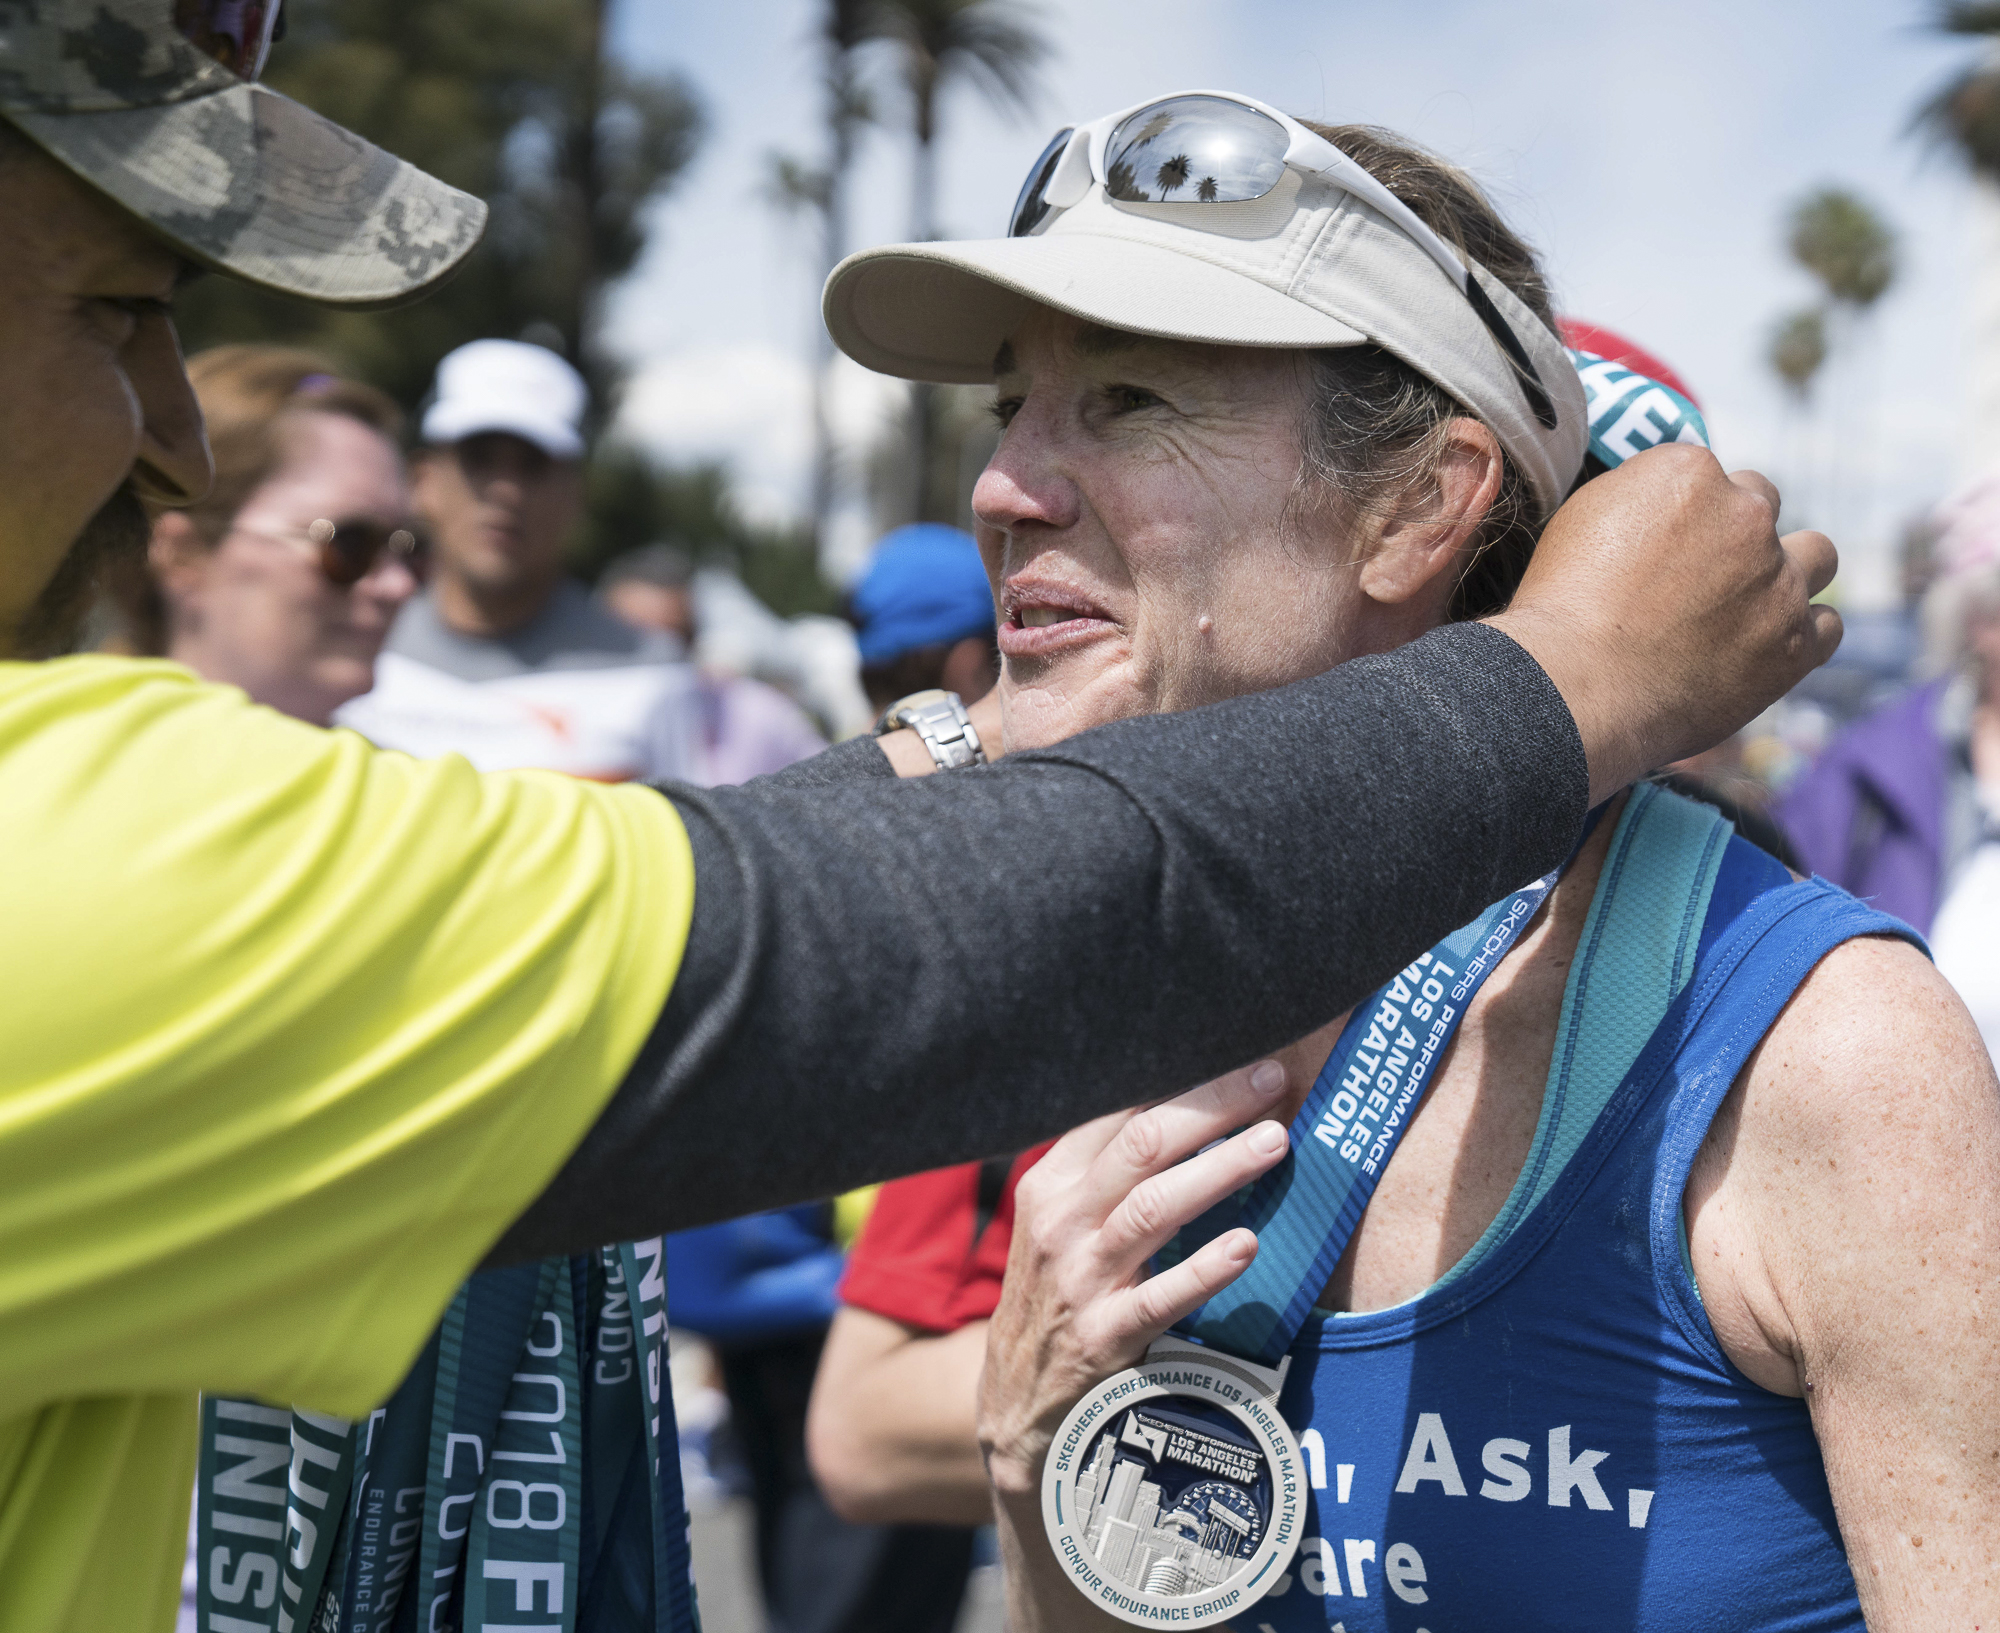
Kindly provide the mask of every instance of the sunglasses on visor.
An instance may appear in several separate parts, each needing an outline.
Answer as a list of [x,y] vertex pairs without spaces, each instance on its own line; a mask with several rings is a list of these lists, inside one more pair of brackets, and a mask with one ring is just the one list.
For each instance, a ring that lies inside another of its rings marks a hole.
[[1245,202],[1267,196],[1291,168],[1326,180],[1373,207],[1436,262],[1463,295],[1515,368],[1528,405],[1544,428],[1558,424],[1556,409],[1521,340],[1456,253],[1374,175],[1335,146],[1277,110],[1232,94],[1203,92],[1165,98],[1060,131],[1037,158],[1015,203],[1008,236],[1031,236],[1054,212],[1080,203],[1092,185],[1102,185],[1111,198],[1127,202],[1204,204]]
[[256,81],[264,69],[272,44],[283,35],[283,0],[173,0],[174,28],[190,43],[244,81]]

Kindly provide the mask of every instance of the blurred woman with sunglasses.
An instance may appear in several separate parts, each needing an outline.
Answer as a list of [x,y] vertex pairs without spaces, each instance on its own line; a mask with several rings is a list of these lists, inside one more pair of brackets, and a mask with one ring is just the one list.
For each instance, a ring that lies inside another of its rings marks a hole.
[[209,497],[191,508],[163,513],[154,525],[144,577],[135,575],[121,594],[132,647],[185,664],[207,680],[237,685],[257,701],[314,724],[326,724],[336,708],[372,687],[376,660],[396,613],[418,587],[421,559],[398,437],[403,419],[393,402],[374,388],[333,375],[324,361],[305,351],[237,344],[216,348],[190,359],[189,373],[208,423],[216,474]]

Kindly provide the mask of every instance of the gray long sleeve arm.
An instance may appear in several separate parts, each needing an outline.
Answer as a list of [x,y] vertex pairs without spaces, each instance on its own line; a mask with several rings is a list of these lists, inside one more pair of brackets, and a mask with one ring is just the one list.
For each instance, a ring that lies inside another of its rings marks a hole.
[[846,745],[785,775],[726,790],[669,789],[693,841],[697,898],[686,959],[656,1029],[597,1125],[495,1252],[495,1262],[649,1235],[1027,1145],[1098,1114],[1205,1080],[1316,1029],[1495,898],[1560,863],[1586,814],[1588,767],[1570,715],[1542,670],[1504,634],[1470,624],[1292,686],[1180,714],[1127,720],[988,768],[898,783],[872,744]]

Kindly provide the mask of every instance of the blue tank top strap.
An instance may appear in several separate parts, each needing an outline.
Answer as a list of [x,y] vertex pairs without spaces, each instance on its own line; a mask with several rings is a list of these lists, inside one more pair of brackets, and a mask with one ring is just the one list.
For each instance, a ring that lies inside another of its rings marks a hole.
[[1747,1062],[1812,969],[1839,944],[1864,935],[1894,935],[1928,952],[1920,935],[1906,924],[1869,906],[1822,879],[1814,878],[1763,891],[1723,924],[1690,992],[1690,1001],[1665,1062],[1679,1066],[1659,1145],[1650,1224],[1655,1273],[1665,1304],[1686,1338],[1716,1365],[1729,1368],[1705,1314],[1683,1250],[1683,1198],[1692,1167],[1722,1102]]

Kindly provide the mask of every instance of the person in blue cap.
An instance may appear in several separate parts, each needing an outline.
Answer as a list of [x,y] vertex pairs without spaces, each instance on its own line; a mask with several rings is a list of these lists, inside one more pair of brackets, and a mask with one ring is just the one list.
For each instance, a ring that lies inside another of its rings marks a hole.
[[988,692],[997,680],[999,664],[995,612],[990,585],[972,536],[945,524],[915,523],[894,529],[881,540],[871,565],[851,595],[849,616],[857,626],[862,682],[872,707],[879,711],[900,697],[934,687],[956,693],[968,706]]

